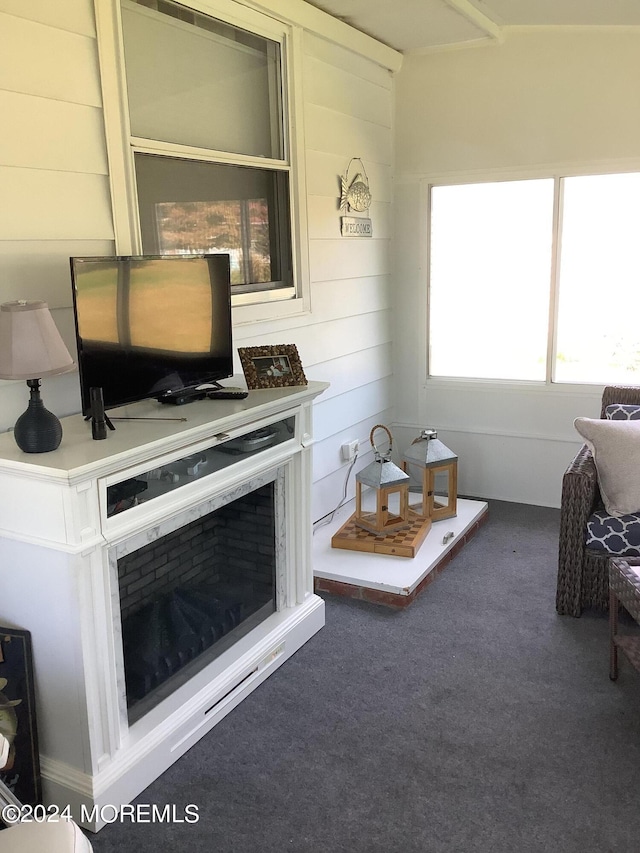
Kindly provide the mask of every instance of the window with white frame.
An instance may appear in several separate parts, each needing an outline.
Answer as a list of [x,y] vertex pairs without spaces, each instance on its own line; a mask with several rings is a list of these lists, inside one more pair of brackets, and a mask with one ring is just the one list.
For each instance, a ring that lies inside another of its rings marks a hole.
[[117,187],[115,192],[128,193],[127,206],[132,251],[147,254],[211,253],[222,252],[230,254],[234,304],[285,300],[298,296],[292,247],[292,166],[288,133],[285,58],[286,33],[270,18],[248,11],[252,23],[246,29],[204,12],[211,7],[195,0],[193,8],[166,0],[121,0],[119,32],[122,48],[121,87],[123,134],[127,143],[123,173],[129,176],[128,187]]
[[570,383],[640,383],[640,330],[637,320],[640,309],[640,173],[627,173],[431,186],[429,209],[429,376]]

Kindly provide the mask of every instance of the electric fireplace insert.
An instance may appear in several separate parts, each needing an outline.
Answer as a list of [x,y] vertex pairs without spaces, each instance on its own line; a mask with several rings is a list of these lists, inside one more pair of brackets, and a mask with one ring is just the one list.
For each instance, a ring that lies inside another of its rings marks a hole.
[[236,499],[187,523],[120,557],[117,563],[122,629],[127,712],[130,723],[138,719],[241,637],[276,610],[275,481],[249,491]]

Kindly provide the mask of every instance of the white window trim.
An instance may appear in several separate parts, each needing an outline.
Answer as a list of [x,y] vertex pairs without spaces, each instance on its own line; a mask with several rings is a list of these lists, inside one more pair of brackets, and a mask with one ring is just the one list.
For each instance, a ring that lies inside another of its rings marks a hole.
[[[294,288],[266,290],[255,294],[233,294],[232,299],[234,325],[287,318],[311,312],[306,194],[302,80],[302,30],[298,27],[282,24],[233,0],[186,0],[190,8],[281,43],[282,59],[283,107],[285,118],[285,155],[290,178],[291,245]],[[168,153],[170,147],[131,137],[124,71],[124,53],[119,0],[94,0],[98,47],[100,60],[102,95],[116,255],[142,254],[133,156],[135,151],[164,150]],[[283,168],[283,162],[261,158],[260,165],[269,168]],[[238,164],[243,158],[239,155],[231,161]]]
[[472,388],[482,387],[503,390],[511,389],[536,393],[543,390],[559,394],[570,394],[601,393],[602,383],[582,382],[559,382],[552,379],[554,362],[557,348],[558,274],[559,245],[557,228],[562,206],[562,184],[554,193],[552,264],[550,287],[550,295],[546,375],[544,380],[526,380],[431,376],[429,372],[430,349],[429,334],[430,312],[429,298],[430,294],[430,208],[432,187],[477,183],[486,183],[546,178],[555,180],[557,186],[561,178],[640,172],[640,159],[633,158],[624,160],[573,164],[556,163],[537,167],[435,174],[421,177],[419,181],[420,197],[420,240],[419,267],[422,272],[420,294],[420,312],[424,319],[420,331],[420,368],[423,388],[451,385]]

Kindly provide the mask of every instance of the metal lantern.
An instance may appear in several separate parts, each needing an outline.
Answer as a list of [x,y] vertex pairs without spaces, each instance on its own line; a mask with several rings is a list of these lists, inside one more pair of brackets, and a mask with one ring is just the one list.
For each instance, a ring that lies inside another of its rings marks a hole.
[[[406,473],[408,467],[413,466],[422,469],[422,517],[430,517],[434,522],[456,516],[457,512],[457,456],[439,440],[435,429],[424,429],[418,438],[416,438],[403,455],[402,468]],[[447,474],[447,491],[445,504],[440,503],[435,494],[436,478],[437,474]]]
[[[410,526],[409,515],[409,475],[391,461],[392,443],[393,439],[389,430],[384,425],[376,425],[371,429],[370,440],[375,456],[374,461],[356,474],[356,501],[355,524],[371,533],[382,536]],[[362,505],[362,485],[371,487],[375,491],[376,507],[375,512],[364,512]],[[389,438],[389,450],[385,453],[380,453],[374,442],[374,432],[379,429],[384,429]],[[397,513],[390,509],[390,501],[396,494],[398,501],[398,509]]]

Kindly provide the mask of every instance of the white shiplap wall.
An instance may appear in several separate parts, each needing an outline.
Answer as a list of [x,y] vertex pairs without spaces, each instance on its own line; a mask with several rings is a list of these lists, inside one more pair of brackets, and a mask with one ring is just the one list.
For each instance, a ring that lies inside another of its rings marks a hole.
[[[603,386],[427,380],[427,299],[426,206],[428,182],[484,181],[586,173],[637,171],[639,167],[640,105],[636,83],[640,76],[640,33],[633,28],[561,27],[512,31],[502,43],[407,57],[396,79],[396,209],[395,278],[400,282],[394,371],[405,380],[397,384],[396,431],[400,446],[408,444],[421,426],[437,426],[443,440],[459,454],[459,487],[462,493],[481,497],[557,507],[560,503],[562,475],[582,443],[572,424],[576,416],[598,417]],[[451,317],[451,336],[458,335],[455,315]]]
[[[303,33],[304,60],[296,72],[303,75],[303,112],[312,312],[296,318],[235,326],[235,345],[296,343],[308,378],[332,382],[316,406],[314,518],[330,510],[340,500],[348,465],[340,460],[340,444],[355,439],[366,440],[374,423],[391,421],[391,369],[390,261],[392,132],[392,74],[384,66],[308,30]],[[0,0],[0,106],[4,119],[0,143],[0,299],[46,299],[70,349],[74,346],[68,257],[75,255],[108,255],[115,251],[93,7],[91,0],[30,0]],[[340,237],[339,179],[353,156],[363,158],[373,195],[373,240]],[[79,410],[77,373],[43,380],[44,403],[60,416]],[[27,403],[25,383],[0,381],[0,430],[9,429]],[[286,7],[305,19],[305,4],[288,3]]]
[[[329,381],[332,385],[315,404],[314,495],[314,519],[332,510],[341,498],[349,465],[341,460],[340,445],[355,438],[365,443],[357,468],[369,461],[368,438],[372,425],[392,419],[390,275],[392,124],[392,76],[386,69],[308,32],[304,39],[304,125],[312,312],[273,332],[242,327],[236,330],[235,339],[238,344],[296,343],[308,378]],[[373,222],[373,239],[340,237],[339,178],[353,156],[363,159],[373,197],[370,215]],[[353,477],[349,480],[349,492],[353,492]]]
[[[47,300],[69,347],[74,348],[69,256],[110,254],[114,249],[93,13],[89,0],[68,0],[53,5],[45,0],[0,0],[0,109],[4,118],[0,146],[0,295],[1,302],[19,298]],[[77,373],[42,380],[45,404],[60,416],[80,409]],[[0,381],[0,429],[8,429],[27,405],[28,393],[24,382]]]

